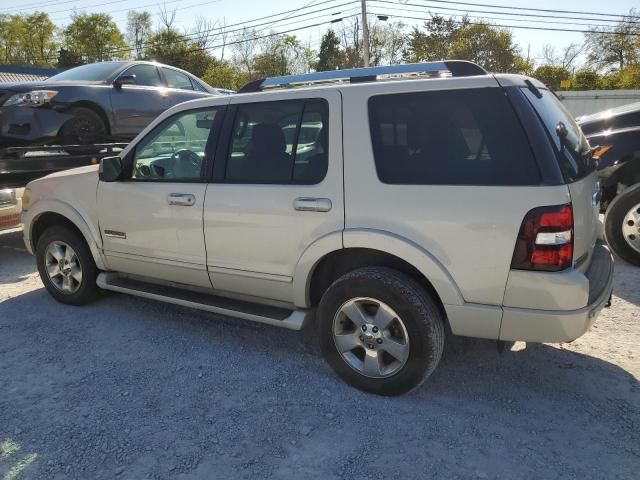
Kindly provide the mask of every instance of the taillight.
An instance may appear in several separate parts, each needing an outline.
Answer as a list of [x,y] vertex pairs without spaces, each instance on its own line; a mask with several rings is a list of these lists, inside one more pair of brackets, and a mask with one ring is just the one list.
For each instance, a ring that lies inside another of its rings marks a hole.
[[555,206],[546,206],[533,209],[526,214],[520,228],[511,264],[512,269],[551,271],[558,271],[571,267],[573,259],[573,216],[571,204]]

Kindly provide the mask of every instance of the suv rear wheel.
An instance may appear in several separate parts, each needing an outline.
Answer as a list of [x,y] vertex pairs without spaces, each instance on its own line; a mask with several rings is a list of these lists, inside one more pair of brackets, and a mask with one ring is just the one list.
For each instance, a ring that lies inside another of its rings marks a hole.
[[37,242],[36,257],[39,274],[45,287],[56,300],[64,304],[81,305],[91,302],[96,298],[99,291],[96,282],[98,271],[88,246],[83,238],[76,232],[63,226],[53,226],[44,231]]
[[634,265],[640,266],[640,183],[625,190],[615,198],[608,208],[605,219],[605,230],[607,241],[617,255],[626,261]]
[[415,280],[398,271],[381,267],[368,267],[353,271],[341,277],[332,284],[322,297],[318,311],[318,325],[322,351],[329,364],[340,377],[349,384],[362,390],[383,395],[397,395],[410,391],[423,383],[437,366],[443,352],[445,332],[443,316],[433,299]]

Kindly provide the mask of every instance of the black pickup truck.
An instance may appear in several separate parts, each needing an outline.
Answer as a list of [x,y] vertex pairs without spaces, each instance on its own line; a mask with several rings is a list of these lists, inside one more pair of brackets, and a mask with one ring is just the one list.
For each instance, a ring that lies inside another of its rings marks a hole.
[[640,266],[640,103],[635,103],[578,118],[578,122],[593,148],[600,173],[602,187],[601,210],[605,214],[605,232],[608,243],[617,254],[629,263]]

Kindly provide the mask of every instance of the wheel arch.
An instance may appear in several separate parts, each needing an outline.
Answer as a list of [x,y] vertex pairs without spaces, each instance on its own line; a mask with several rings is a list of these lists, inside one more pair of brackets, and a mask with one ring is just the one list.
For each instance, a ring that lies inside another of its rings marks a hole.
[[67,112],[70,112],[72,109],[80,107],[87,108],[95,112],[102,120],[105,126],[107,135],[111,135],[112,131],[110,119],[105,111],[101,106],[94,102],[87,100],[80,100],[76,101],[69,105]]
[[34,253],[36,248],[38,239],[47,228],[54,225],[64,225],[80,234],[85,240],[91,252],[97,267],[105,270],[105,266],[100,249],[102,244],[99,232],[88,223],[79,212],[69,205],[63,202],[57,201],[46,201],[35,204],[33,208],[23,214],[24,232],[25,242],[32,253]]
[[368,266],[384,266],[396,269],[414,278],[430,292],[438,304],[444,309],[444,304],[462,305],[464,301],[459,289],[446,269],[427,252],[408,240],[387,232],[368,230],[353,230],[343,232],[343,241],[339,245],[324,238],[319,241],[319,245],[312,245],[303,255],[294,276],[294,303],[299,306],[316,306],[322,294],[330,284],[342,275],[357,268]]

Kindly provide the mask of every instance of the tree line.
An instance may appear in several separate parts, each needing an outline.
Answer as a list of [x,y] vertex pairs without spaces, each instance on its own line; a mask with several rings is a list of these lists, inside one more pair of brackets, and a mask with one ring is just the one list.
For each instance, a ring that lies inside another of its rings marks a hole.
[[[58,28],[45,12],[16,15],[0,15],[0,63],[64,69],[87,63],[111,60],[149,59],[186,69],[216,87],[236,89],[253,78],[362,66],[362,26],[359,17],[355,16],[335,23],[323,34],[318,50],[294,35],[227,25],[225,20],[214,21],[199,17],[190,28],[178,29],[175,25],[175,13],[162,8],[156,18],[146,11],[128,11],[126,28],[122,31],[108,13],[74,13],[68,26]],[[522,73],[535,76],[553,88],[578,90],[599,89],[640,88],[640,15],[632,9],[621,22],[610,27],[594,28],[584,35],[584,41],[559,48],[551,44],[543,45],[542,60],[534,59],[516,43],[511,30],[469,17],[459,19],[433,15],[421,25],[410,27],[399,21],[391,21],[386,17],[371,17],[369,30],[370,64],[379,65],[447,59],[461,59],[476,62],[491,72]]]

